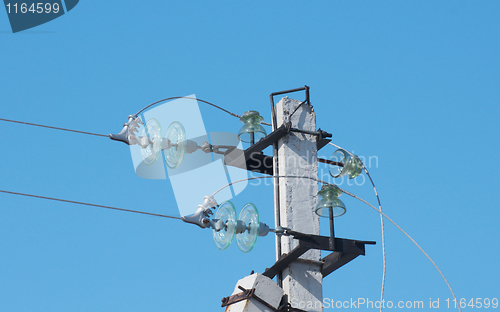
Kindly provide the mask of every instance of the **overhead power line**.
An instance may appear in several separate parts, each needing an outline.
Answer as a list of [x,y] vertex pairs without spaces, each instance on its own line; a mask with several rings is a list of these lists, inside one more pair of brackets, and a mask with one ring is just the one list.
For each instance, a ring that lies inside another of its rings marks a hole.
[[65,131],[83,134],[98,136],[103,137],[108,137],[108,135],[100,134],[89,132],[82,131],[69,129],[65,128],[56,127],[38,124],[25,122],[7,119],[0,118],[1,121],[3,121],[21,124],[34,126],[47,128]]
[[[95,133],[89,132],[70,129],[64,128],[45,125],[25,122],[21,121],[0,118],[0,121],[10,122],[15,123],[34,126],[47,128],[52,129],[65,131],[77,133],[97,136],[104,137],[109,137],[109,135]],[[212,106],[229,114],[234,117],[241,118],[241,116],[237,114],[231,112],[221,107],[207,101],[190,97],[182,97],[178,96],[176,97],[171,97],[160,100],[152,103],[148,105],[135,114],[136,116],[148,108],[152,106],[165,101],[184,98],[201,102]],[[260,122],[265,125],[269,126],[272,124],[265,122]]]
[[166,218],[177,219],[181,220],[181,218],[179,217],[172,216],[160,214],[151,213],[147,212],[133,210],[121,208],[107,206],[94,204],[68,200],[56,198],[42,196],[30,194],[0,190],[0,192],[8,194],[17,195],[28,197],[43,199],[49,200],[69,203],[89,206],[102,208],[115,210],[134,213],[147,215]]

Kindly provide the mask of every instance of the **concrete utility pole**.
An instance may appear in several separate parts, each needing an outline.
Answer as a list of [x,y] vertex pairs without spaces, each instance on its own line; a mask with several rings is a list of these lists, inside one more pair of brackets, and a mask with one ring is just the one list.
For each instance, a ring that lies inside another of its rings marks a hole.
[[[330,218],[330,236],[320,236],[319,217],[315,210],[318,203],[318,184],[317,149],[326,145],[332,135],[324,131],[316,130],[316,115],[309,103],[309,87],[300,88],[271,93],[273,132],[244,151],[245,164],[240,157],[232,158],[226,155],[225,163],[261,173],[274,175],[276,247],[277,262],[261,274],[255,273],[240,280],[231,296],[222,299],[222,307],[227,306],[226,312],[245,312],[298,311],[323,312],[322,279],[336,270],[361,255],[365,255],[365,244],[374,245],[374,241],[362,241],[335,237],[333,220],[335,208],[340,207],[345,210],[342,203],[334,202],[332,198],[338,190],[333,186],[326,186],[322,192],[322,209],[326,209]],[[284,97],[278,104],[274,106],[274,96],[303,90],[306,92],[306,100],[302,102]],[[350,161],[344,164],[322,159],[318,160],[324,163],[332,163],[347,169],[359,170]],[[271,157],[263,154],[262,150],[273,144],[273,172],[266,164],[270,163]],[[321,258],[321,250],[330,253]],[[271,279],[277,276],[277,284]],[[322,210],[321,215],[326,216]]]
[[[275,196],[280,203],[275,203],[275,209],[279,209],[280,220],[276,224],[302,233],[320,235],[319,217],[314,211],[317,204],[318,182],[308,179],[280,178],[278,192]],[[283,289],[293,307],[309,311],[322,311],[322,280],[320,256],[320,250],[310,250],[283,270],[281,276]],[[278,141],[278,173],[275,167],[275,175],[300,176],[318,178],[316,136],[297,132],[291,132]],[[316,131],[316,117],[313,108],[305,102],[296,112],[295,110],[302,102],[284,97],[276,106],[277,127],[291,120],[291,127],[310,131]],[[277,247],[278,253],[288,253],[298,245],[298,241],[289,236],[284,236],[277,240],[277,245],[281,240],[281,245]],[[291,119],[290,114],[295,111]],[[277,254],[278,261],[281,255]]]

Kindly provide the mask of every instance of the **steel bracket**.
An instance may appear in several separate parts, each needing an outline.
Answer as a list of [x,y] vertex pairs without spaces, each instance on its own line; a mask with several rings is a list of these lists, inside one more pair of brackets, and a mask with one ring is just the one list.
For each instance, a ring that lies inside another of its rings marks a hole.
[[231,296],[229,297],[225,297],[221,300],[222,302],[221,307],[229,306],[229,305],[245,300],[252,298],[260,302],[268,307],[271,311],[278,312],[278,310],[262,299],[255,295],[255,288],[250,289],[246,289],[241,286],[237,286],[242,292]]
[[265,155],[261,151],[276,142],[283,137],[289,132],[289,128],[285,125],[283,125],[277,129],[248,148],[244,151],[236,148],[229,148],[224,154],[224,161],[226,165],[232,166],[251,171],[271,175],[273,174],[273,157]]
[[360,255],[365,255],[365,244],[373,245],[377,243],[373,241],[363,241],[340,238],[335,238],[334,248],[331,248],[330,237],[306,234],[288,230],[286,230],[286,233],[294,236],[299,242],[298,246],[293,249],[290,253],[282,255],[280,259],[270,268],[266,269],[262,275],[272,278],[296,260],[307,251],[311,249],[317,249],[321,250],[332,251],[332,253],[321,259],[322,264],[320,269],[323,277],[325,277],[337,269],[351,261]]
[[[227,147],[227,149],[224,153],[224,159],[225,165],[236,167],[254,172],[258,172],[264,174],[273,175],[273,156],[264,155],[262,151],[267,147],[272,145],[289,133],[291,128],[289,124],[284,124],[265,137],[260,140],[245,150],[240,150],[235,147]],[[324,138],[333,136],[332,135],[320,129],[317,132],[317,150],[319,150],[331,141],[331,140]]]

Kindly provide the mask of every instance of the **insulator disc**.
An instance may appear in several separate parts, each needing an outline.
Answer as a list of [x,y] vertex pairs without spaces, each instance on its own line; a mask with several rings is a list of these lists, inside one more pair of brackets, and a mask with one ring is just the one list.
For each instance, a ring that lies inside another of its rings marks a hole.
[[344,176],[346,174],[348,170],[348,166],[347,165],[350,159],[350,157],[344,150],[340,149],[339,149],[334,152],[330,158],[330,160],[339,163],[339,165],[329,165],[329,171],[332,177],[337,178]]
[[171,123],[166,133],[166,137],[170,142],[170,147],[164,151],[165,156],[165,160],[169,168],[174,169],[178,167],[181,164],[185,154],[186,146],[186,133],[184,128],[180,122],[174,121],[176,122]]
[[238,219],[245,223],[247,230],[241,234],[237,234],[237,242],[238,246],[242,252],[247,253],[251,251],[255,245],[259,232],[259,228],[260,224],[258,211],[255,205],[251,203],[249,203],[244,206],[239,215]]
[[152,118],[147,121],[146,126],[142,130],[142,136],[149,138],[150,144],[145,148],[141,149],[141,155],[144,163],[149,166],[154,164],[160,155],[162,142],[161,129],[161,125],[156,119]]
[[229,201],[226,201],[219,206],[214,215],[213,219],[217,219],[222,221],[225,225],[225,227],[219,231],[213,230],[213,238],[216,246],[220,251],[227,249],[233,241],[235,233],[236,219],[236,211],[233,204]]
[[342,177],[346,175],[351,179],[355,178],[361,173],[363,165],[361,161],[358,156],[354,155],[353,157],[343,149],[339,149],[334,152],[330,158],[330,160],[338,163],[338,165],[329,165],[329,171],[332,177],[337,178]]

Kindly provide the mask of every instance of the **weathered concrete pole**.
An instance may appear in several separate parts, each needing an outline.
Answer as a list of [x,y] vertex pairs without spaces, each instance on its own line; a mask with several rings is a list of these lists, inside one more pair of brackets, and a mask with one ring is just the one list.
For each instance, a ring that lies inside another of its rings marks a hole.
[[[310,179],[280,178],[278,192],[280,215],[280,225],[296,231],[311,234],[320,235],[319,218],[314,212],[317,202],[318,183]],[[308,311],[322,311],[322,276],[320,272],[320,250],[310,250],[289,266],[282,271],[282,287],[293,307]],[[295,132],[291,132],[286,136],[278,141],[278,175],[302,176],[318,178],[316,136]],[[304,104],[289,118],[290,114],[294,111],[301,102],[285,97],[276,106],[277,128],[290,119],[293,128],[316,131],[316,119],[314,110],[310,105]],[[281,241],[281,253],[288,253],[299,244],[291,237],[282,236]]]

